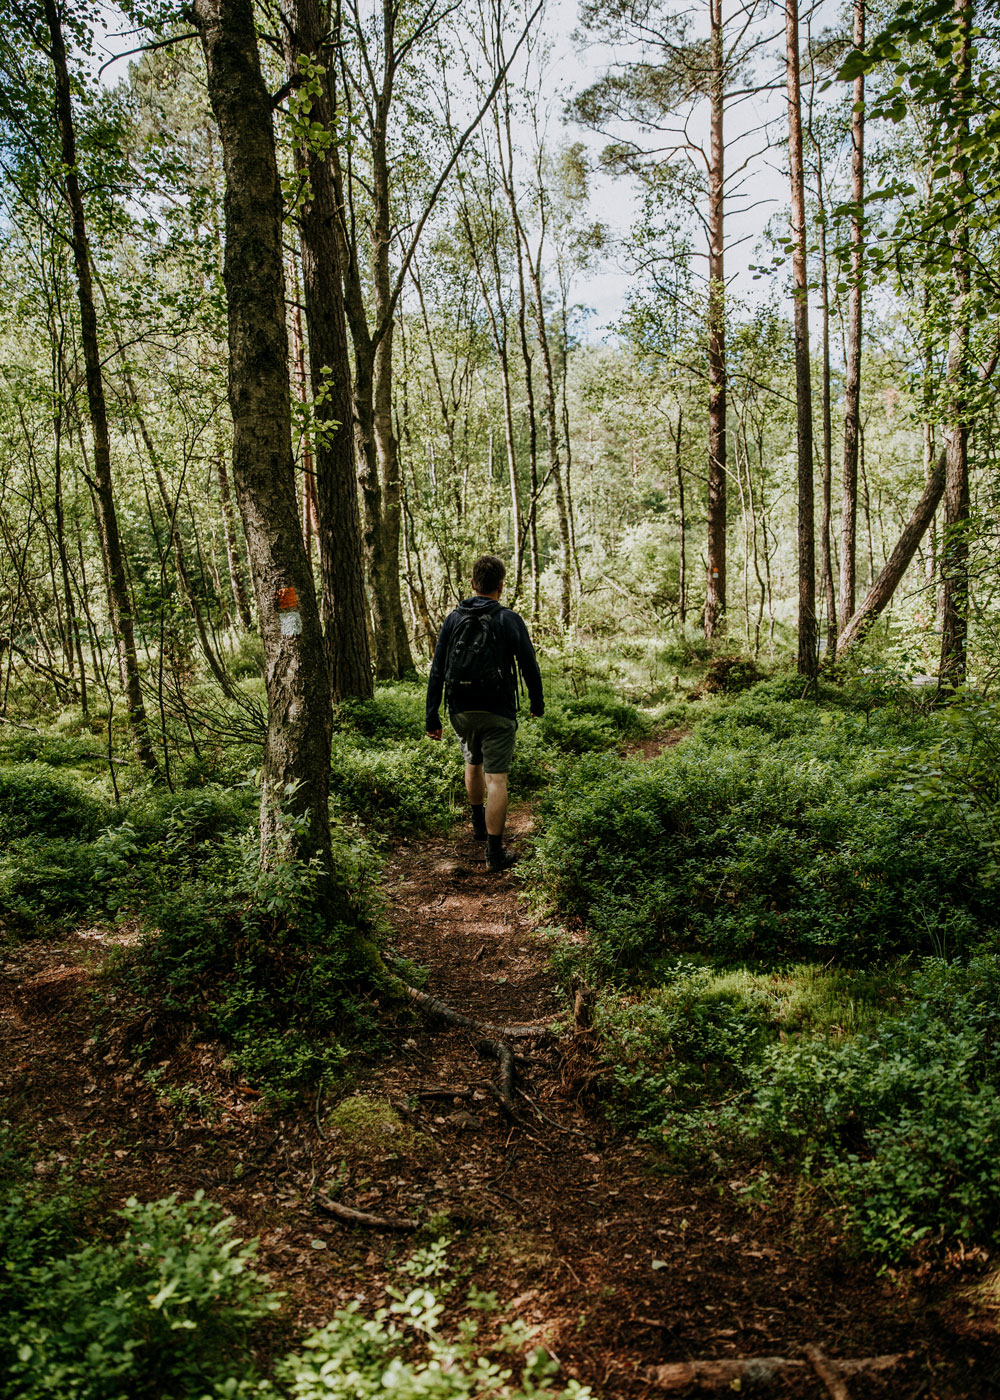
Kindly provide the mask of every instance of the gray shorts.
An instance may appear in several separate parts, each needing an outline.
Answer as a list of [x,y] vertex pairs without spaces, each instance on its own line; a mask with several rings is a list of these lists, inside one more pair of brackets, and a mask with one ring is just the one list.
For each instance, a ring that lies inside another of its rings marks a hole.
[[464,760],[467,765],[483,766],[486,773],[506,773],[510,768],[514,750],[517,721],[488,711],[471,710],[450,715],[451,723],[458,737]]

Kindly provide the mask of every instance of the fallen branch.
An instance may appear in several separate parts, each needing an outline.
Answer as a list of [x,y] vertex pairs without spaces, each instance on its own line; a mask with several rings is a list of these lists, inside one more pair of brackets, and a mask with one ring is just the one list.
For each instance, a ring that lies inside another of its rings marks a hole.
[[418,1221],[404,1217],[393,1219],[355,1210],[331,1199],[320,1192],[316,1192],[314,1198],[317,1205],[322,1211],[348,1224],[399,1232],[416,1231],[419,1227]]
[[845,1382],[837,1372],[835,1366],[815,1344],[807,1344],[803,1349],[817,1376],[824,1384],[832,1400],[850,1400],[850,1395]]
[[863,1358],[831,1359],[814,1348],[805,1348],[819,1356],[834,1385],[840,1385],[840,1390],[830,1389],[830,1380],[818,1370],[813,1355],[808,1361],[777,1356],[767,1356],[669,1363],[652,1368],[646,1373],[647,1382],[660,1391],[681,1391],[693,1386],[711,1390],[729,1390],[745,1382],[767,1383],[787,1373],[812,1368],[837,1400],[848,1394],[840,1375],[860,1375],[890,1370],[910,1357],[910,1353]]
[[872,584],[863,602],[854,614],[843,626],[837,641],[836,654],[838,661],[855,644],[862,639],[892,598],[896,588],[911,562],[919,543],[929,526],[944,492],[946,460],[942,452],[924,490],[883,569]]
[[420,1101],[449,1100],[462,1099],[466,1100],[474,1098],[474,1091],[470,1089],[451,1088],[446,1086],[432,1087],[417,1091],[416,1096]]

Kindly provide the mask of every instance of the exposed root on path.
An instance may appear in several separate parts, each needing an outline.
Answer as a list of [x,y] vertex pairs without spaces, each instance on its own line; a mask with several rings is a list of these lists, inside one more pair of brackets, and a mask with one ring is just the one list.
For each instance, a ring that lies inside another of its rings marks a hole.
[[408,1217],[391,1218],[360,1211],[344,1205],[331,1199],[321,1192],[315,1192],[314,1199],[320,1210],[348,1224],[382,1230],[397,1232],[411,1232],[419,1229],[419,1222]]
[[479,1032],[495,1034],[504,1039],[526,1039],[546,1036],[551,1033],[552,1020],[543,1020],[536,1023],[526,1023],[503,1025],[479,1020],[466,1016],[439,999],[401,982],[402,991],[431,1019],[437,1019],[451,1025]]

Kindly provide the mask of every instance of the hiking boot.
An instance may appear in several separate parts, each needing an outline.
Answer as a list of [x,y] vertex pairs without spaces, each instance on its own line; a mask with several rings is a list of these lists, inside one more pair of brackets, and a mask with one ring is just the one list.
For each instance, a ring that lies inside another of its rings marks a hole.
[[487,851],[487,868],[490,873],[499,873],[509,869],[518,862],[518,856],[502,846],[498,852]]
[[488,836],[485,820],[485,816],[480,808],[478,812],[473,808],[472,817],[473,838],[478,841],[486,841]]

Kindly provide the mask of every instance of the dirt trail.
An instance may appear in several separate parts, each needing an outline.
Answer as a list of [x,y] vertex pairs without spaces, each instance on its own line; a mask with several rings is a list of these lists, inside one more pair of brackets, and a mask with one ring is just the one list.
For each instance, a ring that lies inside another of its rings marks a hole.
[[[872,1268],[845,1263],[820,1241],[797,1237],[787,1198],[750,1214],[729,1189],[697,1173],[670,1175],[650,1151],[612,1133],[580,1091],[594,1062],[589,1036],[573,1034],[522,1044],[521,1082],[542,1111],[569,1132],[539,1121],[526,1104],[524,1126],[508,1123],[487,1090],[497,1067],[476,1054],[474,1032],[434,1027],[405,1012],[390,1031],[393,1053],[358,1072],[353,1092],[398,1106],[364,1138],[330,1126],[327,1106],[278,1118],[262,1116],[251,1091],[226,1071],[220,1050],[180,1041],[150,1076],[137,1071],[119,1047],[93,1044],[92,975],[108,948],[107,934],[92,929],[50,944],[28,943],[5,953],[0,974],[0,1086],[9,1111],[52,1154],[44,1172],[61,1156],[98,1157],[107,1203],[203,1188],[261,1237],[263,1262],[290,1297],[297,1325],[318,1323],[351,1298],[376,1307],[404,1244],[396,1235],[343,1225],[317,1211],[312,1188],[322,1188],[349,1206],[387,1216],[436,1216],[478,1288],[497,1291],[506,1318],[523,1317],[566,1368],[607,1398],[653,1396],[652,1369],[669,1362],[777,1355],[800,1360],[811,1343],[833,1358],[913,1353],[888,1375],[850,1380],[849,1395],[949,1400],[1000,1395],[994,1320],[927,1286],[877,1277]],[[428,969],[427,990],[469,1015],[502,1022],[531,1022],[569,1013],[513,875],[489,876],[478,844],[460,828],[450,837],[399,842],[385,874],[397,951]],[[809,1397],[835,1394],[809,1364],[745,1393]],[[530,846],[530,812],[522,808],[510,821],[514,848]]]

